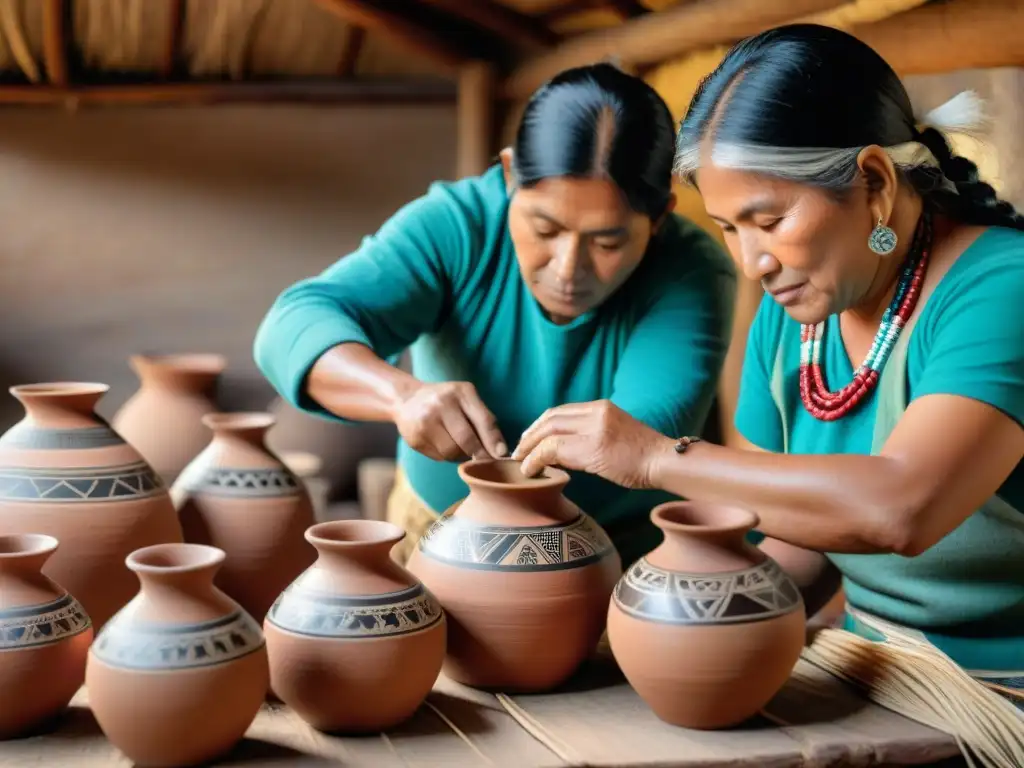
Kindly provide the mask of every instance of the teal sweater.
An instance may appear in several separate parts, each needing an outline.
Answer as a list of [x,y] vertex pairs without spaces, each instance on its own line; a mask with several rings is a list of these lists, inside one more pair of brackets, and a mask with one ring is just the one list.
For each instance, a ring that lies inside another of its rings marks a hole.
[[[425,382],[470,381],[497,419],[503,436],[513,448],[524,430],[547,409],[565,403],[607,399],[669,437],[699,432],[706,418],[729,341],[736,275],[731,260],[712,238],[687,220],[672,215],[654,239],[638,270],[603,305],[563,326],[548,321],[521,277],[507,225],[508,196],[499,165],[479,177],[432,185],[427,194],[402,208],[356,250],[316,277],[303,280],[283,291],[262,323],[255,340],[255,361],[277,391],[294,406],[334,419],[305,393],[306,374],[322,353],[343,342],[363,343],[388,360],[410,347],[414,375]],[[628,491],[591,476],[574,473],[565,494],[607,528],[626,564],[656,545],[661,538],[647,518],[652,506],[670,498],[661,492]],[[413,489],[438,514],[468,493],[453,463],[432,461],[400,442],[397,457]]]

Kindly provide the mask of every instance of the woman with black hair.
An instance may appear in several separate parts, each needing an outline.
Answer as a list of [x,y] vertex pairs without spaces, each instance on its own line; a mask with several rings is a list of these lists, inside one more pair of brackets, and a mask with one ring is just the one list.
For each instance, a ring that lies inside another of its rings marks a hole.
[[[527,105],[513,148],[501,152],[501,164],[475,178],[433,185],[428,194],[404,207],[356,250],[319,275],[291,286],[277,299],[256,335],[254,357],[271,384],[293,405],[328,418],[394,422],[400,434],[398,475],[387,514],[410,533],[399,556],[405,557],[430,522],[467,493],[454,462],[473,456],[507,457],[508,447],[544,410],[561,404],[607,398],[659,434],[673,435],[701,430],[711,404],[730,336],[735,270],[728,256],[707,233],[672,213],[673,122],[667,106],[645,82],[603,64],[566,71],[539,90]],[[592,476],[572,480],[565,493],[604,525],[624,558],[637,557],[656,543],[657,532],[647,519],[648,509],[669,495],[652,491],[627,491]],[[387,363],[407,347],[411,350],[412,375]]]
[[767,550],[799,580],[811,614],[835,594],[841,575],[848,603],[846,628],[871,638],[884,636],[939,649],[993,688],[1021,702],[1024,675],[1024,218],[981,180],[973,163],[954,154],[938,126],[963,129],[975,115],[976,100],[963,94],[919,124],[899,77],[872,49],[844,32],[816,25],[792,25],[768,31],[736,45],[695,94],[678,135],[676,169],[695,184],[745,275],[762,283],[766,295],[750,331],[735,424],[750,444],[742,449],[666,438],[609,403],[573,404],[551,410],[527,431],[514,453],[529,474],[548,464],[594,473],[629,488],[657,488],[700,502],[735,504],[757,512]]

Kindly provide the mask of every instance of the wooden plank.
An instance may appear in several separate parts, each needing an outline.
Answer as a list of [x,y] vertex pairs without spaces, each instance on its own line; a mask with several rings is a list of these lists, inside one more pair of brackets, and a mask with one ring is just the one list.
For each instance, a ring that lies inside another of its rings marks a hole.
[[558,42],[562,38],[539,20],[517,11],[493,0],[473,0],[469,3],[464,0],[426,0],[429,4],[490,31],[510,42],[527,48],[546,48]]
[[67,41],[67,5],[66,0],[43,0],[42,13],[43,39],[43,52],[44,64],[48,80],[51,84],[61,87],[67,86],[69,77],[68,70]]
[[450,103],[455,100],[456,90],[452,84],[440,81],[355,80],[346,81],[287,82],[277,83],[244,82],[230,83],[182,83],[142,85],[87,86],[72,88],[60,88],[44,86],[0,86],[0,104],[86,106],[122,106],[172,104],[263,103],[275,102],[341,104],[392,103]]
[[643,65],[661,62],[695,49],[738,39],[793,19],[841,6],[846,0],[791,0],[769,3],[762,0],[690,0],[662,11],[646,14],[614,27],[571,37],[550,51],[527,60],[511,73],[505,84],[505,96],[514,99],[525,98],[551,77],[567,68],[589,64],[618,57],[625,64]]
[[381,3],[375,3],[368,0],[316,0],[320,5],[350,24],[391,37],[397,42],[415,53],[425,56],[444,66],[455,68],[469,60],[471,56],[463,49],[455,44],[440,32],[413,22],[401,13]]

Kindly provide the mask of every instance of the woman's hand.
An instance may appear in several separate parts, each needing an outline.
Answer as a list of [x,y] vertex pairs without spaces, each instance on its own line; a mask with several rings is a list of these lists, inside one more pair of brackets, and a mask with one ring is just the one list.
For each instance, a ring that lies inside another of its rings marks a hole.
[[474,386],[467,382],[418,383],[409,394],[403,397],[394,409],[393,420],[403,439],[415,450],[435,460],[457,461],[468,458],[505,457],[508,452],[507,445],[498,429],[496,419],[480,398]]
[[544,467],[553,465],[597,475],[627,488],[649,488],[653,459],[672,447],[673,441],[634,418],[607,400],[586,403],[570,404],[547,410],[524,434],[512,457],[523,462],[522,471],[529,476],[539,473]]

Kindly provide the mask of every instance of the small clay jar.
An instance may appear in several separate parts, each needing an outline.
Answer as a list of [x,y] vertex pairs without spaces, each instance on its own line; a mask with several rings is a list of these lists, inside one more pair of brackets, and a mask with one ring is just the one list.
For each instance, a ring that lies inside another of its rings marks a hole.
[[80,600],[98,632],[109,618],[129,601],[137,589],[134,576],[123,568],[124,558],[139,547],[182,540],[181,529],[167,489],[149,463],[95,412],[95,406],[109,388],[103,383],[57,382],[14,386],[9,391],[25,406],[25,417],[0,437],[0,533],[50,534],[62,543],[46,564],[43,572]]
[[187,766],[205,763],[230,750],[242,737],[254,719],[268,692],[269,676],[265,643],[260,627],[238,604],[213,585],[214,575],[226,556],[217,548],[193,544],[169,544],[143,548],[129,555],[126,566],[137,575],[142,589],[98,634],[87,659],[86,682],[91,709],[108,740],[139,766]]
[[92,622],[79,602],[41,572],[43,565],[58,548],[58,540],[45,534],[0,535],[0,693],[0,738],[19,736],[48,721],[63,711],[84,680],[87,652],[93,638]]
[[785,685],[805,642],[805,609],[797,587],[776,562],[746,541],[746,534],[759,523],[755,514],[738,508],[690,502],[668,502],[653,509],[651,519],[665,533],[663,543],[632,565],[618,582],[608,612],[608,639],[614,656],[629,683],[661,719],[671,724],[697,729],[716,729],[736,725],[756,714]]
[[118,410],[111,421],[114,429],[136,448],[156,471],[167,486],[172,485],[178,474],[209,443],[209,433],[201,422],[202,416],[217,410],[214,398],[218,381],[226,366],[226,359],[219,354],[193,353],[194,354],[132,355],[128,363],[140,380],[140,387]]
[[390,550],[406,535],[402,529],[385,521],[347,520],[316,524],[305,533],[318,554],[317,562],[283,592],[269,613],[264,625],[271,670],[271,686],[275,694],[313,727],[330,732],[374,732],[386,730],[408,719],[426,698],[440,673],[446,646],[446,621],[438,600],[413,576],[390,558]]
[[621,560],[606,532],[561,493],[570,479],[566,472],[549,467],[539,477],[525,477],[517,460],[472,460],[459,466],[459,475],[469,487],[469,496],[440,517],[420,540],[408,563],[409,570],[439,599],[448,619],[448,650],[443,670],[448,677],[470,686],[514,692],[541,692],[565,682],[595,650],[604,629],[609,598],[621,571]]
[[213,439],[181,473],[171,490],[186,542],[210,545],[224,550],[228,558],[217,574],[215,584],[243,607],[260,624],[277,596],[315,560],[315,553],[302,536],[315,522],[311,501],[305,485],[265,444],[265,434],[275,421],[268,413],[213,413],[202,416],[202,423],[213,432]]

